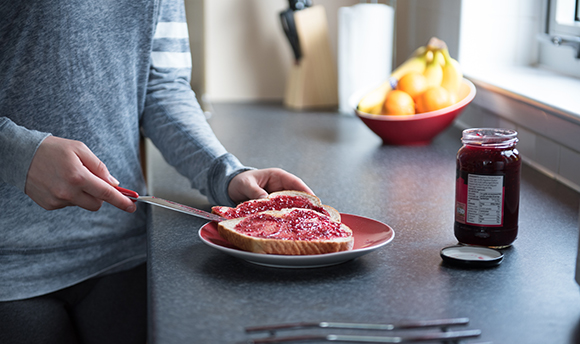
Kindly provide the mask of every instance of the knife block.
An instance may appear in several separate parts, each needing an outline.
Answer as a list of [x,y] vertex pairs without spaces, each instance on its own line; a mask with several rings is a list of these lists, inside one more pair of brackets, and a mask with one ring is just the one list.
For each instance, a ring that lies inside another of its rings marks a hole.
[[302,58],[291,66],[287,81],[284,100],[284,105],[289,108],[299,110],[311,108],[330,108],[338,106],[338,88],[336,67],[331,50],[329,41],[327,20],[324,8],[320,4],[300,11],[294,11],[294,19],[302,53]]

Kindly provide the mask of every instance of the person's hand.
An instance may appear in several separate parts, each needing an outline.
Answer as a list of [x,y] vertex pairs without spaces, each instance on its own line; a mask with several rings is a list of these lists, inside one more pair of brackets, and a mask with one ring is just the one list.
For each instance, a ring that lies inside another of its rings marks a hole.
[[70,206],[77,206],[92,211],[99,210],[103,202],[107,202],[122,210],[129,212],[134,212],[136,208],[133,202],[115,189],[112,185],[120,184],[115,178],[111,176],[106,166],[82,142],[49,136],[41,144],[32,160],[27,177],[25,188],[25,193],[38,204],[45,209],[52,210]]
[[308,193],[314,195],[312,191],[301,179],[290,173],[278,168],[269,168],[267,169],[249,170],[236,175],[231,181],[228,187],[228,193],[231,199],[237,203],[251,199],[266,198],[270,192],[289,190],[303,191]]

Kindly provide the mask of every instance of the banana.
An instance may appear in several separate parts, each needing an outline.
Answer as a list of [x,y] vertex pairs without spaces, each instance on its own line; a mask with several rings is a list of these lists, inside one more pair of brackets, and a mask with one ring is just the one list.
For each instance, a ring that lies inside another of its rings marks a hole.
[[427,80],[428,88],[441,85],[443,78],[443,66],[445,62],[443,54],[439,51],[433,51],[433,59],[427,63],[425,70],[423,74]]
[[442,78],[441,86],[446,89],[450,94],[451,98],[453,104],[458,101],[460,87],[462,83],[463,75],[458,61],[450,57],[449,53],[446,47],[440,50],[444,56],[445,64],[443,67],[443,80]]
[[398,81],[402,76],[411,72],[416,72],[422,74],[426,77],[428,83],[428,87],[440,86],[446,89],[449,93],[453,104],[457,102],[463,77],[458,61],[450,57],[446,43],[445,42],[433,36],[429,41],[426,46],[422,46],[415,50],[407,60],[392,72],[390,78],[377,88],[370,92],[362,98],[358,105],[358,110],[366,113],[375,114],[381,114],[384,102],[389,92],[395,88]]
[[358,105],[358,110],[365,113],[374,114],[381,114],[382,109],[385,99],[387,95],[392,89],[390,81],[388,80],[362,98]]
[[412,56],[392,72],[390,78],[378,87],[363,97],[357,106],[359,111],[371,114],[381,114],[383,105],[387,95],[395,86],[397,81],[404,75],[410,72],[417,72],[422,73],[425,71],[427,60],[427,54],[428,50],[424,47],[420,47],[411,55]]
[[400,79],[404,75],[410,72],[417,72],[422,74],[425,70],[427,62],[427,53],[430,52],[424,46],[416,50],[416,52],[421,51],[419,54],[415,55],[415,54],[394,70],[391,74],[391,78]]

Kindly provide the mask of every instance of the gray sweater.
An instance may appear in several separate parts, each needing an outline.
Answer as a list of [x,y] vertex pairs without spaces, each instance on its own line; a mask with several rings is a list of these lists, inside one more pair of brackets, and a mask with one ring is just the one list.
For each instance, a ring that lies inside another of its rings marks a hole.
[[139,146],[140,132],[151,139],[167,160],[214,204],[233,205],[227,193],[227,185],[234,175],[247,169],[219,143],[208,124],[189,85],[191,62],[182,0],[24,0],[18,1],[0,0],[0,301],[22,299],[44,294],[72,285],[93,276],[129,268],[146,260],[146,207],[141,206],[136,213],[129,214],[105,203],[99,211],[91,212],[74,206],[47,212],[24,194],[27,171],[38,146],[49,135],[82,141],[96,154],[122,186],[146,195],[145,183],[141,171]]

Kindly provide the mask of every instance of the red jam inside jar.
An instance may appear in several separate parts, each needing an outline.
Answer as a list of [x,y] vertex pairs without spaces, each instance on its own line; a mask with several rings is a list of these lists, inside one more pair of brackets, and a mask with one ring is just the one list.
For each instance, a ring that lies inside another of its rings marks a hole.
[[518,140],[516,131],[505,129],[487,129],[468,129],[463,131],[462,140],[463,146],[459,149],[457,156],[455,214],[454,233],[459,242],[465,244],[501,248],[510,246],[516,239],[518,231],[518,223],[521,159],[516,146]]

